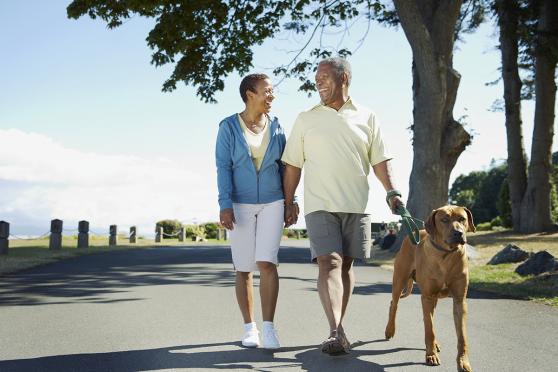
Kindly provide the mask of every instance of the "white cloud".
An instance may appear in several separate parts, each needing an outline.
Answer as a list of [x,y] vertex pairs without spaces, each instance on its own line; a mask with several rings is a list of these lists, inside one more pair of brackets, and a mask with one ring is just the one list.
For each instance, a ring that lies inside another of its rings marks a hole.
[[10,222],[14,228],[17,224],[28,225],[28,221],[21,220],[26,216],[35,221],[43,219],[47,227],[51,218],[59,218],[65,220],[65,228],[75,228],[78,220],[87,219],[92,227],[107,227],[111,224],[118,224],[120,231],[132,225],[137,225],[144,233],[153,231],[155,222],[164,218],[175,218],[186,222],[215,220],[217,216],[216,188],[215,179],[210,172],[199,174],[188,169],[186,165],[163,158],[149,159],[125,155],[107,155],[85,152],[63,146],[45,135],[24,132],[16,129],[0,130],[0,185],[10,191],[0,193],[0,219],[17,218]]

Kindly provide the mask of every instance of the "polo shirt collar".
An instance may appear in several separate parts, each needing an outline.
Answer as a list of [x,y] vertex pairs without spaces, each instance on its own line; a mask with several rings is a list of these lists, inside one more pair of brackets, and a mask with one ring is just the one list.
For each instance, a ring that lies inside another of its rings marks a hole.
[[[343,104],[339,110],[337,110],[335,111],[341,112],[342,110],[351,109],[355,109],[356,107],[355,103],[354,102],[350,96],[349,96],[348,100]],[[312,109],[325,108],[332,109],[332,108],[327,106],[322,102],[320,102],[320,103],[312,108]]]

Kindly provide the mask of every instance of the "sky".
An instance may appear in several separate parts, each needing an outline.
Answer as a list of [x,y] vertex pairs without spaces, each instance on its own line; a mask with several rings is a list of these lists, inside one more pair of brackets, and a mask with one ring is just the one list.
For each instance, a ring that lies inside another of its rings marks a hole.
[[[31,0],[23,2],[0,1],[0,176],[0,220],[10,221],[12,234],[41,234],[48,231],[52,218],[64,219],[64,229],[76,229],[78,220],[89,220],[93,232],[106,233],[110,224],[117,224],[120,232],[136,224],[139,234],[150,235],[159,219],[177,219],[187,224],[218,220],[216,173],[214,162],[215,139],[220,120],[245,108],[237,92],[241,77],[234,73],[225,79],[225,90],[216,94],[217,104],[205,104],[195,95],[195,88],[180,84],[173,93],[161,93],[162,84],[172,72],[172,66],[157,68],[150,64],[151,52],[145,39],[154,21],[135,16],[118,29],[109,30],[102,21],[85,18],[71,20],[66,17],[67,0]],[[361,47],[350,59],[354,73],[349,95],[357,101],[371,108],[379,118],[383,134],[395,157],[392,163],[396,184],[406,197],[412,162],[411,126],[412,106],[411,51],[402,29],[390,29],[373,24]],[[485,86],[500,76],[496,29],[489,23],[457,45],[453,67],[463,75],[454,112],[455,118],[463,117],[468,131],[473,134],[473,142],[459,158],[450,180],[474,170],[488,169],[493,159],[500,161],[506,158],[506,139],[503,113],[488,111],[494,100],[503,97],[502,85]],[[287,80],[276,86],[272,114],[278,117],[288,136],[298,113],[318,103],[319,98],[297,91],[297,81]],[[253,71],[271,74],[272,68],[290,61],[294,50],[305,42],[305,37],[281,33],[254,49]],[[394,220],[384,201],[385,192],[372,174],[368,210],[374,221]],[[534,102],[524,102],[522,110],[526,151],[530,154]],[[356,47],[367,26],[359,22],[345,38],[349,47]],[[340,36],[332,33],[324,35],[325,44],[337,45]],[[297,190],[303,206],[303,188]],[[558,147],[558,134],[554,139],[554,152]],[[305,226],[302,218],[297,227]]]

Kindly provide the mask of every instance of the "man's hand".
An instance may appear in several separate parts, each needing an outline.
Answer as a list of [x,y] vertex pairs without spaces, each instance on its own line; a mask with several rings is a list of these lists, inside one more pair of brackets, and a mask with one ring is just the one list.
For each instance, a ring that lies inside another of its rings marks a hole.
[[402,200],[399,196],[395,195],[389,199],[389,205],[391,210],[393,214],[397,214],[396,211],[397,207],[401,205],[404,206],[404,202]]
[[297,223],[298,218],[299,210],[298,204],[294,203],[293,204],[285,205],[284,213],[284,217],[285,227],[286,228]]
[[228,209],[221,210],[220,213],[220,222],[222,226],[229,230],[233,230],[234,228],[234,223],[236,223],[234,213],[232,208],[226,208]]

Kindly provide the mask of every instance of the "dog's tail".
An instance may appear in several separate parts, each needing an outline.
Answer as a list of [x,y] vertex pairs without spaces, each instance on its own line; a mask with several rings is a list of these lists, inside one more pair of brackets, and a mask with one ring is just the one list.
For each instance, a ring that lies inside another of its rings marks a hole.
[[413,271],[409,277],[407,283],[407,285],[404,291],[403,290],[399,298],[404,298],[409,296],[412,293],[414,280],[415,278],[415,272],[413,269]]

